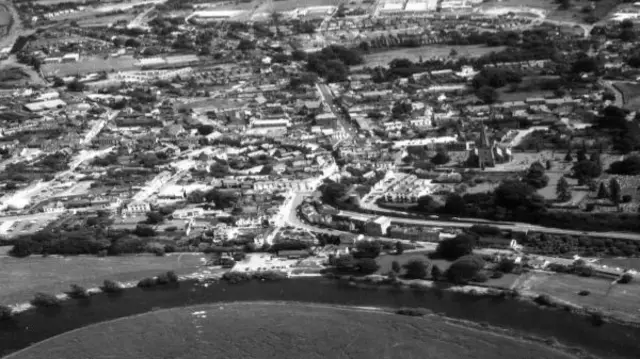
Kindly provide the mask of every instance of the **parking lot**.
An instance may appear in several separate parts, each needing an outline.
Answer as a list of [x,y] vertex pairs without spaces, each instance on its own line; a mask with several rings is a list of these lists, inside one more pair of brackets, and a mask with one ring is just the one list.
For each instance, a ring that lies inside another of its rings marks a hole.
[[0,235],[11,236],[16,236],[26,234],[34,233],[44,228],[48,223],[41,220],[33,220],[16,220],[0,221]]

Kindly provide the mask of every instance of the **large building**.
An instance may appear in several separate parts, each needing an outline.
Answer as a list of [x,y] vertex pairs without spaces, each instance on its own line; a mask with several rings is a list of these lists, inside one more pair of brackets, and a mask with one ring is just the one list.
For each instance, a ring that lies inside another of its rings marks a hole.
[[391,218],[383,216],[379,216],[366,222],[365,229],[367,234],[373,236],[382,236],[387,234],[388,229],[391,224]]
[[487,167],[494,167],[498,163],[508,162],[511,158],[511,148],[499,146],[495,141],[490,141],[486,132],[486,128],[483,124],[481,128],[480,140],[476,147],[470,151],[470,159],[473,165],[483,169]]

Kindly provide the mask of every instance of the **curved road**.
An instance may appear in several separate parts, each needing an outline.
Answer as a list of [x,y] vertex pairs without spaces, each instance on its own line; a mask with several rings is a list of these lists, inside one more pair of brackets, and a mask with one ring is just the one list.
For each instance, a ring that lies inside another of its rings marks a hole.
[[[606,237],[614,239],[625,239],[629,240],[640,241],[640,234],[620,232],[587,232],[534,225],[525,223],[511,222],[491,222],[490,225],[497,227],[503,230],[522,231],[532,231],[544,233],[586,236],[599,238]],[[474,225],[488,223],[481,220],[476,221],[468,219],[458,221],[430,220],[385,216],[390,218],[393,222],[414,225],[437,227],[460,228],[468,228]],[[318,227],[305,223],[296,216],[296,209],[302,201],[304,194],[296,193],[292,201],[291,209],[285,221],[290,225],[312,231],[327,233],[341,233],[340,231]],[[367,218],[373,218],[378,217],[377,215],[348,211],[341,211],[340,213],[346,215],[350,215]]]

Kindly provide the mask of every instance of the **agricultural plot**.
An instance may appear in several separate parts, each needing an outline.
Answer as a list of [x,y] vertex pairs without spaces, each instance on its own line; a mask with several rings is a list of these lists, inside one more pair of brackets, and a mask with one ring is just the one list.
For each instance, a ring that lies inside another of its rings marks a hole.
[[445,45],[431,45],[415,48],[405,48],[387,51],[382,51],[364,55],[365,60],[365,64],[355,67],[365,67],[388,66],[389,62],[394,59],[405,58],[415,62],[421,58],[424,60],[435,58],[451,58],[451,51],[455,48],[458,57],[476,58],[494,52],[501,52],[505,47],[490,47],[479,45],[449,46]]
[[[571,275],[536,273],[531,273],[529,278],[523,281],[522,289],[530,290],[537,293],[541,293],[582,306],[596,308],[620,318],[636,321],[640,320],[640,313],[638,305],[638,298],[640,298],[640,282],[612,285],[612,280],[590,277],[582,277]],[[590,291],[589,295],[585,296],[578,294],[582,291]]]
[[40,257],[20,258],[1,258],[0,263],[0,270],[4,273],[0,278],[0,304],[13,304],[30,300],[36,292],[60,293],[69,289],[70,284],[77,284],[89,287],[95,287],[102,284],[105,279],[109,279],[121,281],[136,281],[142,278],[156,275],[164,271],[173,270],[180,274],[186,274],[193,273],[203,266],[205,255],[178,254],[158,257],[150,255],[107,257],[102,258],[89,256],[65,257],[52,256],[45,258]]
[[499,335],[487,330],[480,331],[438,319],[425,320],[420,318],[348,309],[295,304],[245,303],[209,305],[156,311],[139,316],[103,323],[65,334],[40,343],[12,356],[16,359],[111,357],[123,359],[145,357],[167,357],[167,353],[180,353],[181,357],[195,359],[216,357],[221,358],[419,358],[427,359],[486,358],[553,359],[574,357],[545,345]]

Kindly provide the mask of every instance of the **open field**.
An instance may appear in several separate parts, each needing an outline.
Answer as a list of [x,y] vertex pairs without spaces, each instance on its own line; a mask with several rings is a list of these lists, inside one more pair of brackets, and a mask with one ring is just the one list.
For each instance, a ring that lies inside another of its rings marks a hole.
[[6,11],[2,8],[0,8],[0,26],[6,26],[10,24],[11,20],[11,13],[7,11]]
[[638,83],[618,82],[614,82],[612,85],[622,93],[623,99],[624,107],[635,111],[640,109],[640,84]]
[[137,60],[130,56],[104,58],[95,56],[97,57],[84,57],[78,62],[69,63],[47,64],[42,65],[42,71],[45,77],[56,76],[62,77],[66,76],[82,74],[97,73],[102,71],[111,72],[112,70],[117,71],[124,71],[137,69]]
[[421,56],[424,60],[435,58],[450,58],[450,53],[453,48],[458,52],[458,57],[476,58],[492,52],[497,52],[502,51],[505,47],[490,47],[478,45],[452,46],[444,45],[431,45],[415,48],[405,48],[386,51],[376,52],[364,55],[365,63],[351,68],[356,69],[359,67],[365,67],[388,66],[389,62],[397,58],[405,58],[414,61],[419,61]]
[[199,306],[158,311],[95,325],[55,337],[7,357],[12,359],[63,358],[161,358],[176,357],[196,359],[203,358],[378,358],[420,358],[424,359],[485,358],[569,358],[573,357],[544,345],[498,335],[486,330],[481,331],[435,318],[426,319],[368,311],[299,304],[237,303]]
[[[562,21],[580,23],[585,23],[584,19],[587,15],[581,11],[583,8],[591,4],[591,1],[585,0],[573,0],[569,9],[565,10],[560,10],[558,1],[550,0],[540,0],[533,2],[529,0],[492,0],[483,4],[484,7],[492,7],[496,8],[505,7],[524,7],[532,9],[539,9],[545,12],[547,18],[556,21]],[[604,19],[616,6],[619,2],[615,0],[603,0],[595,2],[595,8],[592,13],[599,20]]]
[[[640,297],[640,283],[636,282],[624,284],[611,285],[611,280],[592,277],[581,277],[572,275],[537,273],[530,273],[528,278],[522,282],[523,289],[546,294],[582,306],[598,308],[604,312],[614,315],[619,318],[628,319],[636,321],[640,320],[640,307],[637,302]],[[581,297],[578,293],[583,290],[590,290],[590,295]]]
[[14,304],[30,300],[36,292],[60,293],[69,289],[70,284],[77,284],[89,287],[95,287],[102,284],[105,279],[111,279],[121,281],[132,281],[155,275],[163,271],[173,270],[180,274],[187,274],[195,272],[202,266],[206,257],[201,254],[177,254],[158,257],[150,255],[132,256],[106,257],[101,258],[88,256],[68,257],[51,256],[46,258],[39,257],[19,258],[0,258],[0,271],[4,274],[0,275],[0,304]]

